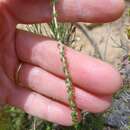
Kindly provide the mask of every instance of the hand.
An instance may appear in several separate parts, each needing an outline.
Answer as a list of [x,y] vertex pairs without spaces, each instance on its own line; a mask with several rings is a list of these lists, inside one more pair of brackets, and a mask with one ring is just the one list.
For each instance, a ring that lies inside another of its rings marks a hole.
[[[18,107],[22,109],[26,112],[46,120],[58,123],[64,125],[71,125],[71,111],[68,105],[66,87],[64,81],[64,75],[62,71],[62,65],[59,57],[59,51],[57,47],[57,42],[48,38],[41,36],[35,35],[31,33],[23,31],[16,30],[16,25],[19,23],[27,23],[48,22],[51,18],[51,9],[50,5],[49,0],[0,0],[0,75],[0,101]],[[66,55],[69,63],[69,70],[70,70],[75,88],[76,103],[77,103],[79,110],[84,110],[95,113],[105,111],[111,104],[112,94],[116,92],[120,87],[122,83],[121,77],[118,72],[109,65],[97,59],[84,55],[69,48],[68,47]],[[63,0],[59,0],[57,7],[60,21],[69,21],[77,22],[75,21],[86,22],[108,22],[112,21],[116,19],[122,14],[124,7],[124,1],[122,0]],[[20,71],[19,76],[20,85],[14,83],[14,74],[16,73],[16,69],[19,64],[19,60],[24,63]]]

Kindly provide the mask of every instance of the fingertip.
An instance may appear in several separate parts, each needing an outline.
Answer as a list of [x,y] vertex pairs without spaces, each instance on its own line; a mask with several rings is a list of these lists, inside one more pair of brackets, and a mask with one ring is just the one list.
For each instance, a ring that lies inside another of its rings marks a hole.
[[111,83],[109,88],[111,93],[115,93],[120,89],[121,89],[123,82],[122,78],[119,72],[114,68],[112,68],[114,67],[110,65],[110,72],[109,72],[111,75],[110,79]]
[[119,18],[123,13],[125,8],[125,4],[124,0],[101,0],[99,1],[91,1],[88,7],[88,9],[86,7],[86,10],[88,10],[86,13],[84,11],[83,15],[83,19],[81,20],[84,20],[85,19],[84,16],[85,16],[84,14],[86,14],[87,18],[86,16],[86,20],[88,22],[100,23],[111,22]]
[[[94,58],[88,57],[88,61],[90,61],[83,64],[85,65],[82,66],[84,71],[84,75],[82,75],[82,78],[86,78],[86,82],[85,83],[87,84],[84,84],[82,83],[86,90],[90,91],[91,92],[96,94],[107,95],[111,95],[118,91],[121,88],[122,84],[122,79],[119,72],[111,65],[107,63],[106,63]],[[86,66],[87,64],[87,68]]]
[[103,67],[99,69],[100,72],[99,77],[102,79],[100,83],[101,83],[100,86],[101,87],[103,87],[100,89],[104,90],[104,94],[109,94],[107,95],[116,93],[121,87],[122,85],[122,79],[119,72],[111,65],[106,63],[105,62],[103,66],[100,67]]
[[111,5],[112,5],[110,10],[107,11],[109,11],[111,15],[111,19],[110,20],[112,21],[118,19],[123,13],[125,8],[125,4],[124,0],[111,0]]
[[109,98],[105,100],[109,100],[105,102],[104,103],[102,106],[99,104],[98,103],[97,107],[95,107],[94,111],[91,113],[102,113],[106,111],[111,107],[112,103],[112,98]]
[[111,106],[112,102],[112,95],[106,96],[102,96],[86,92],[85,91],[81,89],[76,89],[79,91],[75,91],[76,99],[77,104],[79,108],[85,111],[91,112],[94,113],[98,113],[103,112],[109,108]]
[[102,100],[104,100],[104,104],[102,104],[102,107],[99,103],[98,105],[100,106],[96,108],[95,106],[95,111],[92,113],[101,113],[106,111],[111,107],[112,103],[112,95],[109,96],[103,96],[105,97],[100,96],[98,97]]

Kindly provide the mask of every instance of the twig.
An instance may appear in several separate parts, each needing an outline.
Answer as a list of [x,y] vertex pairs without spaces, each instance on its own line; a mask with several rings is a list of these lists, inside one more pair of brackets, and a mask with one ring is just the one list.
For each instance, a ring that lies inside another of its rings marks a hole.
[[60,54],[60,58],[62,62],[63,67],[63,71],[65,75],[65,79],[66,77],[65,81],[67,89],[68,97],[69,104],[72,111],[71,116],[72,114],[72,118],[73,124],[75,126],[76,130],[78,129],[78,117],[77,106],[75,100],[75,95],[73,86],[72,82],[71,73],[70,75],[68,66],[67,57],[65,55],[65,47],[61,42],[60,38],[59,29],[57,18],[57,14],[56,7],[57,0],[52,0],[52,6],[53,10],[52,19],[52,23],[54,27],[54,30],[55,38],[58,42],[58,45]]

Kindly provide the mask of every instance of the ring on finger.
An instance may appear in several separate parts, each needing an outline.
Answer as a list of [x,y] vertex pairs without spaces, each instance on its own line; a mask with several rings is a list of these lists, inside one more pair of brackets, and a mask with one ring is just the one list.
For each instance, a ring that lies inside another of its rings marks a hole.
[[15,82],[18,86],[20,82],[19,77],[20,73],[19,75],[21,69],[23,65],[23,63],[21,61],[17,67],[15,74]]

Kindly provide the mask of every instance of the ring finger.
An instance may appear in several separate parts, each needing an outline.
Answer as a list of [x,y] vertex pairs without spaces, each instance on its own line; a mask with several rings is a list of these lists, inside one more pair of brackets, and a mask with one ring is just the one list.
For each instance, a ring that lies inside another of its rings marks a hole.
[[[21,86],[25,86],[49,98],[51,98],[58,101],[58,102],[62,102],[64,104],[68,104],[67,95],[67,91],[64,80],[55,76],[48,72],[38,67],[24,63],[22,66],[19,73],[19,81],[21,84]],[[111,104],[111,96],[100,96],[89,93],[88,92],[81,89],[76,86],[74,86],[75,88],[75,92],[76,102],[78,106],[79,109],[85,110],[91,112],[101,112],[107,109]]]

